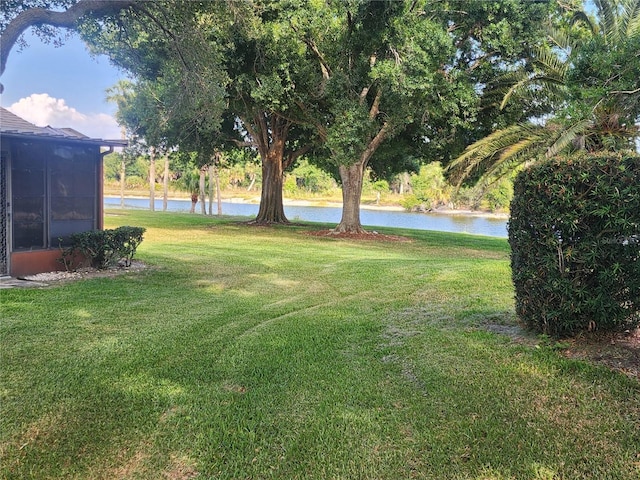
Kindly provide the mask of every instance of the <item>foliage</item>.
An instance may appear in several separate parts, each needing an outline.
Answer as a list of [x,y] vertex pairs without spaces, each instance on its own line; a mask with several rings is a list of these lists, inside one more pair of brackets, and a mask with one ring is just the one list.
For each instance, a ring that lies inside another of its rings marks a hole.
[[149,182],[146,178],[139,175],[132,174],[134,175],[126,175],[125,187],[128,189],[136,189],[148,186]]
[[103,168],[104,176],[105,180],[120,180],[121,172],[121,167],[122,159],[120,152],[114,152],[106,155],[103,160]]
[[[495,130],[531,117],[539,117],[549,112],[549,105],[515,102],[500,109],[505,76],[519,65],[525,64],[533,46],[538,45],[544,36],[543,27],[553,9],[555,1],[537,1],[505,0],[497,1],[455,0],[443,2],[431,2],[427,8],[430,14],[444,25],[456,48],[456,54],[446,67],[450,76],[461,84],[471,85],[472,89],[457,87],[441,101],[450,106],[444,111],[449,114],[436,117],[430,116],[420,135],[429,141],[423,145],[422,157],[438,159],[445,167],[470,144],[486,136]],[[564,4],[574,0],[563,0]]]
[[[191,195],[197,196],[199,194],[200,184],[200,169],[196,167],[192,167],[186,169],[181,172],[181,177],[177,180],[176,184],[178,188],[187,192]],[[207,181],[208,177],[204,180]]]
[[[140,10],[116,20],[86,21],[82,24],[82,35],[92,51],[107,54],[113,63],[129,72],[134,81],[121,81],[109,91],[109,98],[119,106],[116,116],[120,124],[126,127],[129,137],[140,145],[164,153],[180,148],[183,152],[197,152],[196,163],[200,166],[209,164],[216,153],[227,146],[225,142],[233,130],[233,121],[226,112],[225,88],[229,79],[221,66],[222,58],[219,46],[209,41],[201,18],[209,9],[222,10],[218,5],[209,5],[192,2],[167,2],[159,1],[137,6]],[[148,22],[149,15],[154,21]]]
[[[308,40],[317,56],[318,70],[323,69],[323,101],[320,106],[328,122],[326,147],[331,153],[331,161],[338,165],[350,165],[364,160],[365,167],[384,143],[416,134],[416,126],[447,114],[450,119],[455,118],[454,105],[457,99],[451,86],[458,86],[456,75],[447,75],[441,67],[453,57],[455,49],[445,29],[426,12],[427,4],[423,2],[370,2],[350,3],[334,2],[332,12],[319,12],[313,24],[307,27],[313,44]],[[402,163],[389,151],[385,162],[371,164],[377,169],[386,167],[386,176],[393,170],[387,164]],[[413,141],[414,150],[420,143]]]
[[516,312],[530,328],[554,336],[565,336],[592,329],[613,330],[640,325],[640,188],[640,157],[636,155],[606,153],[598,155],[584,155],[577,158],[553,160],[533,166],[519,174],[516,180],[509,225],[509,239],[512,249],[511,261],[516,295]]
[[331,176],[314,165],[310,164],[308,160],[304,159],[286,176],[285,188],[287,188],[289,193],[294,193],[297,189],[312,193],[322,193],[327,192],[336,187],[336,183]]
[[482,209],[494,212],[497,211],[507,211],[513,198],[513,181],[509,178],[502,178],[500,181],[491,185],[487,188],[483,189],[481,199],[480,205]]
[[63,250],[61,260],[68,269],[75,269],[86,261],[94,268],[104,269],[120,263],[129,267],[137,248],[143,239],[143,235],[146,229],[141,227],[121,226],[115,229],[95,230],[77,233],[70,235],[70,246]]
[[[491,180],[518,169],[525,163],[551,157],[561,152],[619,150],[632,149],[638,136],[638,124],[640,120],[640,90],[637,85],[637,73],[640,69],[640,0],[598,0],[596,17],[592,18],[583,11],[563,10],[556,25],[548,28],[544,42],[535,46],[527,62],[503,77],[495,91],[504,91],[501,108],[512,105],[528,110],[530,105],[546,107],[539,112],[546,115],[531,116],[527,121],[515,121],[496,129],[468,147],[451,165],[453,175],[458,181],[484,179]],[[568,14],[572,21],[565,22]]]
[[417,174],[412,174],[410,178],[411,186],[413,193],[405,198],[402,203],[403,207],[408,210],[430,210],[449,202],[451,194],[451,189],[444,176],[444,172],[440,162],[433,162],[422,166]]

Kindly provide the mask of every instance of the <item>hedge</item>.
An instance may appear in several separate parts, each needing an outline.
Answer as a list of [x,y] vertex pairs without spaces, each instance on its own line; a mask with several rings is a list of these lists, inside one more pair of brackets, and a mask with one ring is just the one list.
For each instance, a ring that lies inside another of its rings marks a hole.
[[63,250],[61,260],[68,269],[75,269],[87,262],[94,268],[102,269],[119,264],[126,266],[130,265],[137,248],[142,241],[145,229],[141,227],[122,226],[111,230],[95,230],[72,234],[70,238],[70,246]]
[[570,336],[588,330],[611,331],[635,328],[640,325],[640,157],[634,154],[616,154],[608,153],[556,159],[536,164],[521,172],[516,179],[508,228],[517,316],[529,327],[539,332],[556,337]]

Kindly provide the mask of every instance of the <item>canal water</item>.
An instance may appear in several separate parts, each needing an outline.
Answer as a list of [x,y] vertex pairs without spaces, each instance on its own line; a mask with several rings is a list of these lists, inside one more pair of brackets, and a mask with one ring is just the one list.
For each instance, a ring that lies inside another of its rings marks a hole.
[[[459,214],[451,215],[432,213],[414,213],[399,211],[378,210],[361,208],[361,223],[367,227],[391,227],[473,234],[505,238],[507,237],[507,220],[503,218],[498,218]],[[304,221],[339,224],[342,212],[340,207],[322,207],[285,205],[285,214],[290,221]],[[254,217],[258,214],[259,205],[251,204],[231,202],[222,202],[222,211],[224,215]],[[175,212],[189,212],[191,205],[190,200],[168,200],[167,210]],[[125,198],[125,208],[149,209],[149,199]],[[104,205],[108,208],[120,207],[120,197],[104,197]],[[155,211],[162,211],[162,199],[155,201]],[[200,203],[195,211],[200,212]],[[214,202],[214,214],[217,213]]]

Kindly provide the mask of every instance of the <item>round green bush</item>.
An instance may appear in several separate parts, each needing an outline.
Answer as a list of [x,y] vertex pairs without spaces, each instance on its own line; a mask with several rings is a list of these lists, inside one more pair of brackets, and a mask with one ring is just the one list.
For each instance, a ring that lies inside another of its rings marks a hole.
[[587,330],[612,331],[638,327],[640,323],[640,157],[633,154],[608,153],[550,160],[534,165],[520,173],[516,179],[508,229],[517,315],[527,326],[539,332],[556,337],[570,336]]

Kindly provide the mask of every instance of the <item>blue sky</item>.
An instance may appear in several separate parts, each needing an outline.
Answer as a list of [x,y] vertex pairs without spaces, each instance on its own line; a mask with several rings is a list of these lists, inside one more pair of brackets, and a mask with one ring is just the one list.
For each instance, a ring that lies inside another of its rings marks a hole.
[[112,86],[126,75],[110,64],[107,58],[103,56],[95,58],[91,57],[81,40],[75,35],[66,40],[63,46],[55,47],[51,44],[45,44],[35,36],[27,34],[28,47],[21,51],[15,46],[8,57],[6,69],[0,80],[4,87],[4,92],[0,98],[0,105],[25,119],[40,126],[71,127],[91,137],[112,139],[120,137],[120,130],[113,116],[116,109],[114,105],[105,101],[106,89]]

